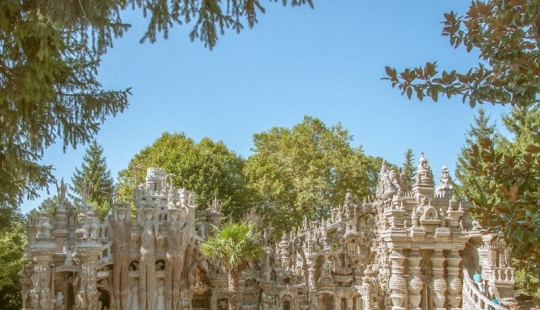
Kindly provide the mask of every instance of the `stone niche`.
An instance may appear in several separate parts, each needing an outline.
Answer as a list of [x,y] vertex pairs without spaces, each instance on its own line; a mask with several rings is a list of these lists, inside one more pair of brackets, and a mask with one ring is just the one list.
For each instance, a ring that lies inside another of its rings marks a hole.
[[[257,262],[250,264],[243,270],[239,290],[239,301],[241,310],[300,310],[441,309],[479,309],[491,306],[490,301],[494,296],[501,301],[503,309],[513,304],[514,270],[509,264],[506,246],[500,238],[483,230],[480,223],[471,221],[469,214],[471,204],[455,200],[448,169],[442,168],[438,187],[428,160],[421,154],[414,184],[409,184],[400,172],[383,162],[375,195],[360,199],[347,192],[343,204],[332,209],[328,218],[315,221],[306,219],[294,232],[284,234],[280,240],[267,240],[265,254]],[[45,310],[185,310],[228,309],[230,295],[227,286],[227,273],[222,262],[205,259],[199,249],[213,225],[219,226],[223,216],[220,203],[216,200],[205,209],[197,209],[194,192],[173,187],[164,169],[149,168],[144,183],[135,187],[132,202],[112,201],[113,208],[102,222],[88,203],[74,205],[65,198],[66,187],[62,185],[59,192],[60,204],[54,215],[42,210],[27,220],[29,266],[20,272],[22,288],[23,310]],[[487,286],[483,294],[470,278],[477,270],[481,272]]]

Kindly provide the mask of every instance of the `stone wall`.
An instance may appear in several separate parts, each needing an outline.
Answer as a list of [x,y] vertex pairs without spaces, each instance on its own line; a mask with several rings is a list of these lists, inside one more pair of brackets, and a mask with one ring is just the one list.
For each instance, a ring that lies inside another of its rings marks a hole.
[[[302,227],[275,240],[264,234],[261,238],[266,245],[266,251],[259,261],[245,267],[240,282],[240,302],[242,309],[312,309],[329,310],[392,309],[475,309],[505,309],[490,302],[494,296],[508,306],[513,303],[514,269],[509,266],[506,245],[495,236],[486,233],[478,222],[472,221],[468,215],[471,204],[454,200],[452,183],[447,169],[443,167],[437,188],[429,164],[422,154],[414,184],[408,184],[399,172],[383,163],[376,195],[359,201],[348,192],[342,205],[333,209],[329,218],[318,221],[305,220]],[[136,187],[131,203],[116,203],[104,221],[99,222],[90,205],[83,203],[78,212],[65,198],[65,188],[59,192],[61,204],[53,217],[41,209],[39,216],[28,218],[29,245],[27,251],[32,265],[20,273],[23,286],[23,309],[116,309],[125,310],[228,309],[227,273],[221,262],[205,259],[198,249],[213,225],[219,226],[223,216],[218,200],[204,210],[196,210],[195,193],[168,185],[166,171],[156,168],[149,168],[145,184]],[[476,270],[480,271],[486,284],[482,292],[470,278]],[[137,221],[131,221],[133,211]]]

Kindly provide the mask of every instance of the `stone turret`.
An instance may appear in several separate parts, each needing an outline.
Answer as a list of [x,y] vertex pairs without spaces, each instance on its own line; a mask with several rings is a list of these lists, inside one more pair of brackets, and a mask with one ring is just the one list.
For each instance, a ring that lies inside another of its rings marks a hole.
[[166,173],[164,169],[158,168],[148,168],[147,170],[146,183],[146,191],[149,192],[153,192],[157,193],[161,191],[165,186],[164,187],[166,180]]
[[[386,163],[382,164],[376,196],[358,199],[348,190],[342,204],[330,209],[326,218],[306,218],[301,228],[284,233],[281,238],[265,232],[262,240],[267,250],[266,255],[258,262],[246,264],[239,283],[239,298],[243,309],[283,310],[288,309],[404,310],[409,309],[485,309],[494,306],[476,287],[469,275],[479,267],[488,285],[486,291],[499,297],[502,304],[511,305],[514,285],[514,269],[509,265],[506,247],[495,235],[489,235],[478,222],[473,226],[468,215],[472,204],[454,199],[450,173],[444,166],[441,172],[440,184],[436,189],[430,165],[422,153],[418,166],[418,174],[411,190],[401,171]],[[224,261],[204,258],[200,247],[210,233],[210,225],[220,226],[223,215],[220,202],[216,199],[205,209],[197,209],[194,192],[174,187],[163,169],[149,168],[145,184],[136,186],[132,202],[118,202],[103,222],[99,220],[90,204],[78,205],[79,213],[65,200],[66,208],[58,207],[53,228],[50,215],[44,210],[28,221],[30,267],[20,272],[24,310],[65,310],[69,309],[100,310],[104,309],[133,310],[227,309],[229,300],[227,273]],[[65,251],[58,252],[59,241],[65,246]],[[137,223],[130,217],[131,209],[137,217]]]
[[416,179],[412,189],[414,193],[418,196],[422,195],[428,197],[434,197],[434,185],[433,174],[431,168],[427,159],[425,158],[422,152],[419,162],[417,170]]

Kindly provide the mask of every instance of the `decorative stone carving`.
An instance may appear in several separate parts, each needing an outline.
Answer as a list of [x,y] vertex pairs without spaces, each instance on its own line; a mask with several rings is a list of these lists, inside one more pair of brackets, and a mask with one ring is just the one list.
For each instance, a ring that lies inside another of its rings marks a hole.
[[432,283],[434,294],[433,299],[437,310],[443,310],[446,308],[443,308],[445,301],[446,297],[445,295],[447,288],[446,280],[443,278],[444,272],[444,264],[445,258],[441,250],[435,250],[431,256],[433,275],[433,285]]
[[462,281],[460,278],[459,266],[462,259],[457,251],[451,251],[447,258],[448,265],[447,270],[448,276],[447,280],[448,298],[448,302],[452,309],[461,309],[460,306],[462,298],[461,293],[463,285],[462,286]]
[[131,235],[131,230],[132,223],[129,217],[129,212],[127,204],[120,204],[115,207],[116,218],[113,213],[109,215],[109,222],[112,227],[114,236],[112,248],[113,258],[113,292],[114,298],[117,302],[117,310],[127,310],[127,300],[129,289],[128,277],[130,260],[130,253],[129,242]]
[[170,217],[170,221],[162,223],[168,230],[166,259],[167,261],[165,271],[165,292],[167,307],[167,309],[177,310],[180,298],[182,278],[182,273],[184,265],[184,259],[187,242],[184,238],[186,235],[184,232],[188,223],[179,217],[181,210],[178,208],[169,208]]
[[[150,206],[147,203],[145,209],[141,208],[137,219],[140,227],[142,228],[139,271],[139,282],[140,286],[139,297],[139,306],[141,310],[152,310],[154,303],[154,294],[156,282],[155,277],[155,263],[156,259],[155,254],[155,239],[157,238],[159,227],[159,223],[157,220],[157,204]],[[155,180],[147,177],[147,188],[149,183],[149,182]],[[159,189],[156,184],[154,188],[155,190]]]
[[423,288],[423,280],[419,277],[420,271],[420,262],[422,258],[419,254],[418,250],[412,250],[408,258],[407,259],[409,263],[409,274],[410,274],[409,278],[408,289],[410,293],[409,296],[409,300],[410,308],[414,310],[419,309],[421,299],[420,292]]
[[[267,230],[261,239],[267,250],[263,258],[247,267],[240,276],[239,300],[243,310],[324,309],[368,310],[381,309],[453,309],[476,307],[474,300],[480,300],[470,279],[462,279],[461,274],[468,274],[467,269],[481,267],[490,291],[501,296],[501,300],[511,301],[514,280],[505,246],[475,224],[474,230],[469,217],[470,204],[453,199],[450,175],[446,167],[441,171],[440,184],[436,190],[428,161],[422,155],[418,164],[419,171],[411,191],[401,172],[385,163],[382,167],[376,197],[365,197],[361,203],[348,191],[342,205],[331,209],[328,217],[315,221],[306,218],[301,226],[277,239]],[[172,176],[157,168],[150,168],[143,184],[136,187],[130,205],[117,203],[104,222],[100,222],[84,196],[78,212],[65,198],[65,188],[60,186],[59,192],[65,201],[54,216],[54,224],[45,210],[27,220],[30,265],[21,275],[23,309],[146,310],[227,309],[229,301],[226,271],[221,261],[207,260],[200,254],[200,245],[205,239],[211,225],[220,226],[223,215],[217,198],[206,210],[196,210],[195,193],[173,187]],[[137,225],[133,225],[129,211],[133,206]]]

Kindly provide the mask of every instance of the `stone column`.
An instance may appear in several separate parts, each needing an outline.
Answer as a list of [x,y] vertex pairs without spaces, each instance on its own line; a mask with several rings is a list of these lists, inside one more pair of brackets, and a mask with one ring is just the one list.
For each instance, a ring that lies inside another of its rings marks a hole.
[[50,222],[50,217],[47,211],[43,208],[35,226],[37,230],[34,243],[30,246],[30,250],[34,263],[33,275],[31,276],[32,282],[32,287],[30,291],[31,304],[34,309],[47,310],[52,310],[55,302],[54,292],[51,288],[51,270],[50,265],[52,258],[56,251],[56,245],[52,239],[51,232],[52,226]]
[[30,293],[31,302],[33,309],[52,310],[54,307],[55,302],[54,293],[51,289],[50,285],[51,281],[51,273],[50,264],[52,257],[48,255],[41,255],[39,256],[34,256],[33,258],[35,263],[34,266],[34,273],[32,277],[33,282],[33,286]]
[[93,251],[89,249],[82,249],[82,248],[77,251],[85,251],[82,253],[77,255],[77,258],[81,260],[81,269],[75,284],[77,290],[75,293],[75,304],[77,309],[84,310],[100,310],[98,304],[99,298],[99,294],[97,290],[97,280],[95,262],[99,256],[99,251]]
[[74,281],[75,299],[75,308],[79,310],[101,310],[99,304],[99,295],[97,287],[96,262],[102,250],[102,246],[99,241],[99,220],[92,211],[92,205],[87,205],[88,211],[81,217],[81,228],[77,229],[78,239],[76,244],[74,257],[80,261],[81,270]]
[[404,310],[403,303],[404,305],[406,286],[406,282],[404,278],[404,268],[403,263],[405,259],[400,249],[394,249],[389,257],[391,260],[391,275],[389,283],[389,287],[391,291],[390,297],[392,301],[393,305],[392,310]]
[[420,271],[420,262],[422,258],[419,254],[418,250],[412,250],[408,258],[409,266],[409,281],[408,285],[410,310],[417,310],[422,309],[419,307],[421,300],[421,295],[420,293],[423,287],[423,280],[419,277]]
[[314,290],[316,289],[315,280],[315,268],[311,267],[308,270],[308,285],[310,290]]
[[432,263],[433,275],[433,279],[432,283],[433,289],[433,300],[435,304],[435,310],[445,310],[444,305],[446,298],[445,294],[447,289],[447,284],[444,278],[444,264],[445,258],[443,254],[442,250],[435,250],[432,254],[431,259]]
[[334,303],[334,310],[341,310],[341,298],[339,297],[335,294],[333,295]]
[[369,277],[364,275],[362,288],[361,292],[361,296],[363,301],[363,309],[366,310],[371,310],[374,308],[372,304],[372,300],[371,296],[373,291],[373,286],[369,281]]
[[460,277],[460,270],[459,266],[462,259],[459,254],[457,250],[452,250],[448,256],[447,259],[448,264],[447,271],[448,276],[447,280],[448,296],[448,302],[451,310],[458,310],[462,308],[460,306],[462,298],[462,280]]

